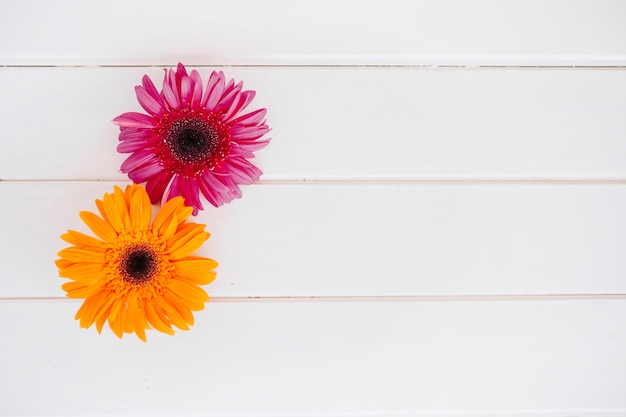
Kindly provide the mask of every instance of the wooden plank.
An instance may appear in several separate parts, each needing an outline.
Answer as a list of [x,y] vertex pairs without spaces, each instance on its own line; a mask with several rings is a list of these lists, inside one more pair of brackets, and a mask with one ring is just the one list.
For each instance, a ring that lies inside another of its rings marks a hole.
[[[217,209],[211,208],[200,214],[195,221],[207,224],[212,237],[198,254],[217,259],[220,263],[218,279],[207,288],[212,296],[380,296],[506,294],[626,294],[626,256],[626,185],[405,185],[313,184],[306,185],[255,185],[244,188],[244,198]],[[69,228],[89,232],[78,216],[79,210],[96,210],[92,200],[112,191],[112,184],[87,182],[1,182],[0,189],[5,204],[0,220],[3,248],[0,252],[0,297],[64,297],[53,261],[57,252],[67,245],[58,236]]]
[[[385,178],[600,178],[626,178],[626,71],[610,70],[473,70],[442,71],[383,69],[324,69],[230,68],[227,73],[258,92],[254,107],[268,107],[268,123],[273,128],[271,145],[258,154],[257,163],[265,172],[264,179]],[[0,91],[5,99],[0,105],[0,179],[125,179],[118,171],[124,156],[116,152],[118,129],[109,121],[125,111],[141,111],[132,91],[146,71],[157,81],[162,75],[162,69],[125,68],[5,69],[0,69]],[[205,67],[202,71],[206,79],[211,70]]]
[[368,2],[358,4],[328,0],[297,4],[284,0],[188,1],[145,0],[129,2],[118,0],[88,5],[78,0],[57,0],[53,1],[5,1],[0,4],[0,40],[0,65],[99,65],[174,64],[181,59],[194,64],[224,64],[335,65],[339,64],[426,65],[510,64],[537,65],[624,65],[626,61],[626,28],[623,24],[626,4],[615,0],[586,0],[573,3],[565,0],[496,2],[491,0],[481,0],[468,3],[461,0],[419,1],[388,0],[384,5]]
[[106,328],[99,337],[94,329],[83,330],[71,319],[79,304],[74,301],[5,301],[0,301],[0,322],[5,342],[0,345],[1,388],[0,407],[3,415],[114,415],[275,416],[350,416],[499,415],[528,416],[620,416],[626,414],[626,334],[622,319],[626,314],[626,300],[580,300],[558,301],[393,303],[381,302],[209,303],[191,330],[172,337],[151,332],[147,345],[130,336],[120,341]]

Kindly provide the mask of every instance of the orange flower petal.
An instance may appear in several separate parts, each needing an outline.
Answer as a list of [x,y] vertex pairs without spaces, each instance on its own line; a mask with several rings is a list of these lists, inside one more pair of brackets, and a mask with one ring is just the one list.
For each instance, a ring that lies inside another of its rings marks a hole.
[[72,230],[68,230],[68,232],[60,236],[62,239],[67,242],[78,247],[104,247],[105,243],[102,241],[77,231]]
[[169,239],[175,234],[177,228],[178,222],[177,216],[174,213],[166,222],[164,225],[164,231],[161,235],[162,238],[167,241]]
[[143,312],[139,308],[135,297],[131,297],[129,302],[128,311],[128,317],[127,321],[131,330],[129,333],[133,330],[142,341],[147,342],[146,337],[145,330],[147,326]]
[[176,214],[179,220],[179,222],[184,222],[186,219],[190,217],[193,212],[193,209],[194,208],[182,205],[177,209]]
[[[108,306],[108,307],[100,309],[96,316],[95,323],[96,321],[96,328],[99,334],[101,333],[105,322],[106,322],[109,316],[109,314],[112,308],[112,304]],[[109,297],[110,301],[113,298]]]
[[188,302],[193,302],[195,307],[199,305],[203,307],[205,302],[209,300],[209,297],[205,290],[196,285],[191,284],[187,281],[173,279],[170,283],[170,287],[174,293],[182,299]]
[[182,259],[175,261],[174,264],[176,268],[188,273],[192,274],[197,272],[208,271],[214,269],[218,267],[218,262],[214,260],[209,258],[192,256],[189,256]]
[[162,319],[157,314],[154,309],[153,303],[151,301],[147,301],[144,307],[146,313],[146,317],[148,321],[155,329],[167,334],[171,335],[175,334],[174,330],[166,323],[164,323]]
[[109,325],[114,334],[120,338],[122,338],[123,337],[125,321],[122,313],[123,309],[114,320],[110,318],[109,319]]
[[87,211],[81,211],[79,214],[81,219],[85,222],[88,227],[99,237],[105,241],[112,241],[117,238],[117,234],[114,228],[107,222],[95,214],[91,212]]
[[172,248],[167,250],[170,251],[170,256],[172,260],[178,260],[188,256],[199,248],[209,238],[210,234],[206,232],[204,232],[194,236],[191,240],[184,240],[182,246],[181,244],[179,248],[172,252]]
[[184,201],[182,197],[177,197],[170,200],[164,205],[161,208],[156,215],[153,224],[153,228],[158,235],[163,235],[171,220],[172,216],[177,210],[178,206],[182,205]]
[[211,270],[218,266],[218,263],[212,259],[196,257],[186,257],[181,260],[173,262],[175,268],[174,272],[179,278],[183,278],[190,282],[202,285],[206,285],[210,283],[216,278],[216,273]]
[[119,319],[121,329],[123,333],[131,333],[132,331],[132,325],[130,321],[129,319],[128,321],[128,307],[126,304],[121,310],[118,316],[118,321]]
[[190,230],[194,228],[199,225],[197,223],[189,222],[184,222],[178,224],[175,234],[183,233],[186,230]]
[[187,323],[183,318],[176,308],[168,303],[163,297],[158,297],[154,299],[156,300],[158,305],[168,317],[172,324],[183,330],[189,330],[189,327]]
[[111,194],[104,194],[104,209],[108,220],[110,224],[115,230],[118,234],[126,230],[125,225],[123,219],[123,214],[119,212],[119,207]]
[[130,203],[134,194],[140,190],[146,191],[142,187],[136,184],[130,184],[132,185],[127,185],[124,190],[124,198],[126,202],[127,206],[130,206]]
[[172,291],[169,291],[163,294],[163,299],[171,305],[189,325],[193,325],[195,320],[191,310],[198,305],[192,301],[194,300],[183,300],[179,295]]
[[96,284],[91,283],[82,281],[71,281],[63,284],[62,289],[67,292],[67,296],[70,298],[87,298],[92,296],[96,294],[100,291],[100,286]]
[[92,325],[99,310],[103,307],[103,303],[105,303],[105,307],[108,300],[110,299],[105,292],[101,291],[92,296],[86,299],[82,306],[86,306],[86,307],[81,315],[80,320],[80,326],[84,328],[88,328]]
[[150,224],[151,216],[151,205],[149,197],[146,192],[136,192],[132,195],[130,207],[132,228],[136,231],[140,231],[147,230]]
[[77,280],[90,281],[95,281],[101,279],[104,275],[103,263],[80,262],[78,263],[74,263],[64,268],[60,268],[59,275],[61,277]]
[[101,332],[103,325],[108,317],[115,299],[110,294],[102,292],[104,298],[98,302],[98,308],[94,312],[91,318],[93,324],[94,321],[96,323],[96,327],[99,333]]
[[116,298],[113,303],[109,317],[110,322],[111,320],[115,321],[124,306],[123,304],[124,304],[122,300],[118,298]]
[[106,214],[103,201],[99,199],[96,199],[95,202],[97,208],[99,212],[102,219],[108,223],[109,221]]
[[95,252],[88,249],[79,249],[75,247],[70,247],[62,250],[58,252],[58,256],[72,262],[85,262],[104,263],[105,257],[104,252]]
[[129,212],[130,202],[126,200],[125,194],[119,186],[114,186],[114,190],[113,199],[115,203],[115,206],[124,224],[124,230],[132,230],[130,217]]
[[160,297],[160,294],[159,296],[152,299],[150,304],[152,308],[161,321],[169,327],[173,324],[171,320],[167,316],[167,315],[160,306],[158,300],[156,299]]
[[192,223],[188,226],[183,228],[179,228],[178,230],[171,238],[167,239],[167,243],[170,251],[175,251],[181,247],[195,236],[203,232],[205,225]]
[[58,259],[54,261],[59,270],[61,270],[66,268],[74,264],[74,262],[69,261],[65,259]]
[[216,277],[217,273],[212,271],[202,271],[204,272],[199,272],[192,274],[184,275],[180,274],[176,274],[176,279],[182,280],[190,284],[195,285],[207,285],[214,281]]

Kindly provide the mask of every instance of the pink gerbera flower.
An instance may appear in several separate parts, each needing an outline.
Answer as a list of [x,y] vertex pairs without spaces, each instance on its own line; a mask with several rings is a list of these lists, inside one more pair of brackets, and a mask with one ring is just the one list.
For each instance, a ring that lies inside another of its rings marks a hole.
[[159,201],[163,204],[176,196],[184,197],[186,205],[193,207],[193,215],[203,208],[200,198],[200,191],[210,203],[217,207],[241,196],[240,184],[249,184],[260,178],[261,170],[249,162],[248,158],[254,157],[254,152],[266,146],[270,139],[261,139],[270,129],[265,123],[266,109],[243,113],[256,94],[253,90],[242,90],[242,82],[226,81],[223,73],[213,71],[204,90],[199,73],[194,69],[189,76],[184,66],[179,63],[176,72],[172,69],[166,70],[161,93],[157,90],[150,78],[146,75],[142,78],[142,86],[135,86],[138,102],[148,114],[129,112],[119,116],[113,120],[120,128],[118,152],[131,154],[122,164],[121,171],[125,173],[136,183],[146,182],[146,189],[153,204]]

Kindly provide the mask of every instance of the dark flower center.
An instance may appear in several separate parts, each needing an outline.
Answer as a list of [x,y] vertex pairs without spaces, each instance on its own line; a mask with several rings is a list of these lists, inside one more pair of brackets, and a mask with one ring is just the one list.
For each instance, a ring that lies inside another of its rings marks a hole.
[[212,155],[218,146],[219,134],[214,130],[210,124],[203,120],[199,119],[182,119],[173,123],[167,131],[166,139],[173,156],[178,160],[182,162],[189,163],[198,162]]
[[176,139],[176,143],[179,153],[185,156],[194,156],[201,152],[206,148],[207,142],[207,138],[202,131],[186,128],[179,133]]
[[187,109],[183,109],[165,116],[160,122],[160,130],[163,140],[157,153],[167,171],[190,177],[201,175],[205,170],[214,168],[226,158],[230,145],[230,136],[227,127],[222,124],[219,115],[207,114]]
[[143,245],[136,245],[128,248],[122,257],[120,264],[120,271],[125,280],[130,283],[139,284],[146,282],[156,274],[157,270],[157,254],[150,248]]

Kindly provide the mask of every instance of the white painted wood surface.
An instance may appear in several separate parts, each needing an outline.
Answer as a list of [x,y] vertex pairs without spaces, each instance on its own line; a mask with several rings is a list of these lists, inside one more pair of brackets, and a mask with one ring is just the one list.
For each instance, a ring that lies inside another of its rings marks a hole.
[[[257,160],[265,173],[264,179],[393,178],[626,178],[626,70],[458,70],[323,68],[238,68],[227,71],[229,76],[244,81],[244,86],[258,91],[253,105],[268,108],[268,117],[273,127],[271,151],[259,153]],[[42,75],[42,68],[6,68],[0,84],[2,95],[12,98],[0,103],[0,112],[7,120],[0,127],[1,137],[36,139],[38,146],[24,146],[20,140],[5,140],[0,145],[0,179],[125,179],[116,168],[125,158],[116,152],[118,128],[109,121],[125,111],[142,111],[136,100],[133,87],[140,83],[144,71],[156,80],[162,80],[162,68],[50,68]],[[52,104],[42,97],[64,101],[65,105]]]
[[532,64],[563,65],[624,65],[626,61],[626,29],[623,24],[626,4],[618,0],[553,0],[548,2],[537,0],[479,0],[475,1],[389,0],[383,3],[325,0],[304,3],[285,0],[186,1],[174,3],[167,0],[112,0],[95,4],[74,0],[4,1],[0,7],[0,38],[8,40],[0,45],[0,64],[19,65],[68,65],[83,64],[138,65],[171,64],[181,60],[189,64],[232,65],[268,64],[291,65],[381,64],[418,65]]
[[90,332],[78,331],[71,319],[79,305],[76,301],[32,300],[0,302],[0,320],[5,341],[0,362],[5,375],[20,375],[12,381],[2,378],[3,413],[21,415],[76,415],[78,410],[92,410],[98,415],[196,415],[219,416],[264,415],[348,416],[487,415],[616,415],[615,410],[624,410],[623,388],[626,384],[625,337],[623,322],[606,318],[626,316],[626,303],[622,300],[585,300],[413,302],[364,301],[314,302],[210,302],[193,329],[173,336],[150,334],[147,345],[132,337],[120,342],[111,332],[98,337]]
[[[0,320],[0,416],[139,416],[428,416],[437,415],[626,416],[626,24],[626,1],[390,1],[386,2],[190,1],[53,1],[5,1],[0,3]],[[267,108],[273,141],[255,160],[265,173],[260,183],[245,187],[243,199],[198,215],[213,235],[201,253],[221,261],[217,280],[206,289],[214,297],[196,317],[194,329],[170,337],[150,331],[148,343],[80,329],[73,316],[80,303],[64,298],[53,261],[64,244],[57,236],[69,228],[86,230],[77,217],[114,184],[128,183],[118,169],[124,157],[116,153],[117,131],[110,119],[125,111],[140,110],[132,91],[144,73],[159,79],[162,65],[197,64],[204,78],[217,66],[258,93],[253,105]]]
[[[218,209],[211,208],[197,216],[197,221],[205,223],[212,237],[197,253],[220,260],[220,278],[208,288],[213,296],[363,296],[613,294],[626,293],[626,280],[622,279],[626,266],[626,219],[620,214],[626,212],[626,185],[585,185],[385,184],[263,184],[247,187],[241,200]],[[100,198],[113,187],[111,182],[0,182],[0,193],[9,201],[26,201],[37,195],[39,205],[11,205],[5,208],[0,227],[9,236],[22,235],[20,245],[8,246],[0,256],[0,263],[7,275],[0,283],[0,293],[14,297],[63,297],[59,279],[53,279],[55,253],[67,245],[57,237],[68,228],[90,233],[77,214],[82,209],[95,210],[92,196]],[[23,236],[24,223],[34,231]],[[48,215],[40,217],[41,207],[45,207]]]

